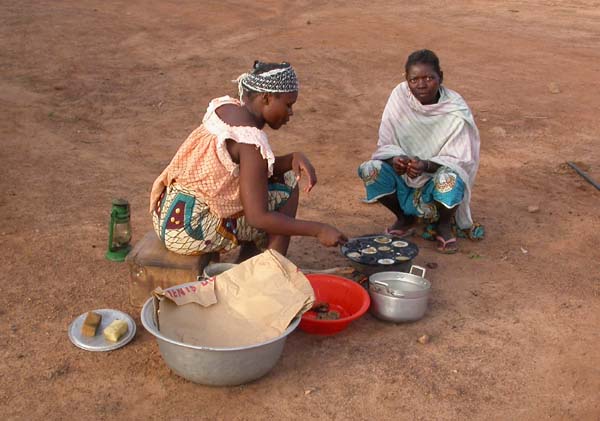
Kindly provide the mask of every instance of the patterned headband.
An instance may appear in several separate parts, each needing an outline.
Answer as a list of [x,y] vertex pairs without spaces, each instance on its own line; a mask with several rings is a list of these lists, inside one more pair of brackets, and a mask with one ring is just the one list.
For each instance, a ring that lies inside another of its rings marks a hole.
[[297,92],[299,88],[298,80],[294,70],[290,64],[288,67],[275,69],[257,74],[250,73],[245,73],[239,76],[236,81],[238,85],[240,100],[242,99],[244,88],[255,92],[272,93],[278,93]]

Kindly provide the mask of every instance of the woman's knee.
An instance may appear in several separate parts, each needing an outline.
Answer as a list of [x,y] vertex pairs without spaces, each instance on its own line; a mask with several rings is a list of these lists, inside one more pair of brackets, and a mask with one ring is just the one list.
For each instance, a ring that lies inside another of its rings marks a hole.
[[382,170],[382,164],[386,164],[382,161],[378,160],[371,160],[363,162],[359,165],[358,170],[358,176],[366,183],[372,182],[377,179]]
[[434,190],[433,192],[434,200],[448,207],[453,207],[463,201],[465,190],[465,183],[456,172],[443,166],[434,176]]
[[446,167],[441,167],[436,173],[434,177],[435,189],[438,192],[442,193],[446,193],[456,189],[463,191],[465,184],[459,175],[454,171]]

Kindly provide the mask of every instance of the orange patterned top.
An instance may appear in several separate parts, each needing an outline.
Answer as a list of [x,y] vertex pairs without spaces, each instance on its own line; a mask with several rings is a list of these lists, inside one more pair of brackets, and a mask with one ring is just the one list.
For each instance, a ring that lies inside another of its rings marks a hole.
[[218,107],[225,104],[241,105],[239,100],[226,96],[211,100],[201,126],[194,130],[182,144],[166,170],[166,184],[176,183],[196,192],[198,197],[207,204],[213,213],[222,218],[231,216],[243,210],[240,198],[239,185],[239,165],[233,162],[226,146],[226,139],[231,139],[239,143],[254,144],[260,151],[262,156],[268,163],[268,176],[272,176],[273,166],[275,158],[270,146],[265,132],[257,128],[246,126],[230,126],[221,120],[215,112]]

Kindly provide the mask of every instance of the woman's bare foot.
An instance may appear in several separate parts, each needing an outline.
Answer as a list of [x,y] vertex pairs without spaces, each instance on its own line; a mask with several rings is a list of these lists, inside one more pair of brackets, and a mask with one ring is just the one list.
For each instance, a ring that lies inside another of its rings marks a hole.
[[450,223],[445,223],[439,222],[436,229],[438,235],[442,236],[444,239],[448,239],[454,237]]
[[[397,218],[394,224],[390,227],[386,229],[387,233],[400,236],[411,234],[410,230],[412,229],[415,221],[415,217],[405,215],[401,208],[396,195],[394,193],[389,195],[380,197],[378,201],[392,212]],[[412,232],[414,232],[413,228]]]
[[451,214],[448,209],[445,213],[441,213],[440,221],[438,223],[436,229],[437,234],[436,239],[438,243],[437,249],[440,253],[447,254],[455,254],[458,250],[457,240],[452,230],[452,219],[453,211]]
[[438,241],[437,251],[443,254],[454,254],[458,251],[457,240],[454,236],[448,239],[444,239],[441,235],[436,236],[437,243]]
[[396,231],[401,231],[405,232],[407,231],[414,226],[415,220],[416,219],[412,216],[408,216],[402,215],[403,216],[398,216],[398,217],[395,223],[391,226],[388,229],[389,232]]

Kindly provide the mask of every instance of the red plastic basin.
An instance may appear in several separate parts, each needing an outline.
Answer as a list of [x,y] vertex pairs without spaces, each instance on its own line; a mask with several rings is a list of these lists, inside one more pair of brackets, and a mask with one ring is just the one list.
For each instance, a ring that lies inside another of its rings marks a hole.
[[340,318],[336,320],[317,320],[317,313],[311,310],[303,314],[299,327],[304,331],[311,334],[326,335],[332,335],[344,330],[352,321],[361,317],[368,310],[370,303],[370,298],[368,292],[359,284],[348,279],[339,276],[324,274],[308,274],[307,277],[314,291],[316,302],[328,302],[330,309],[340,313]]

